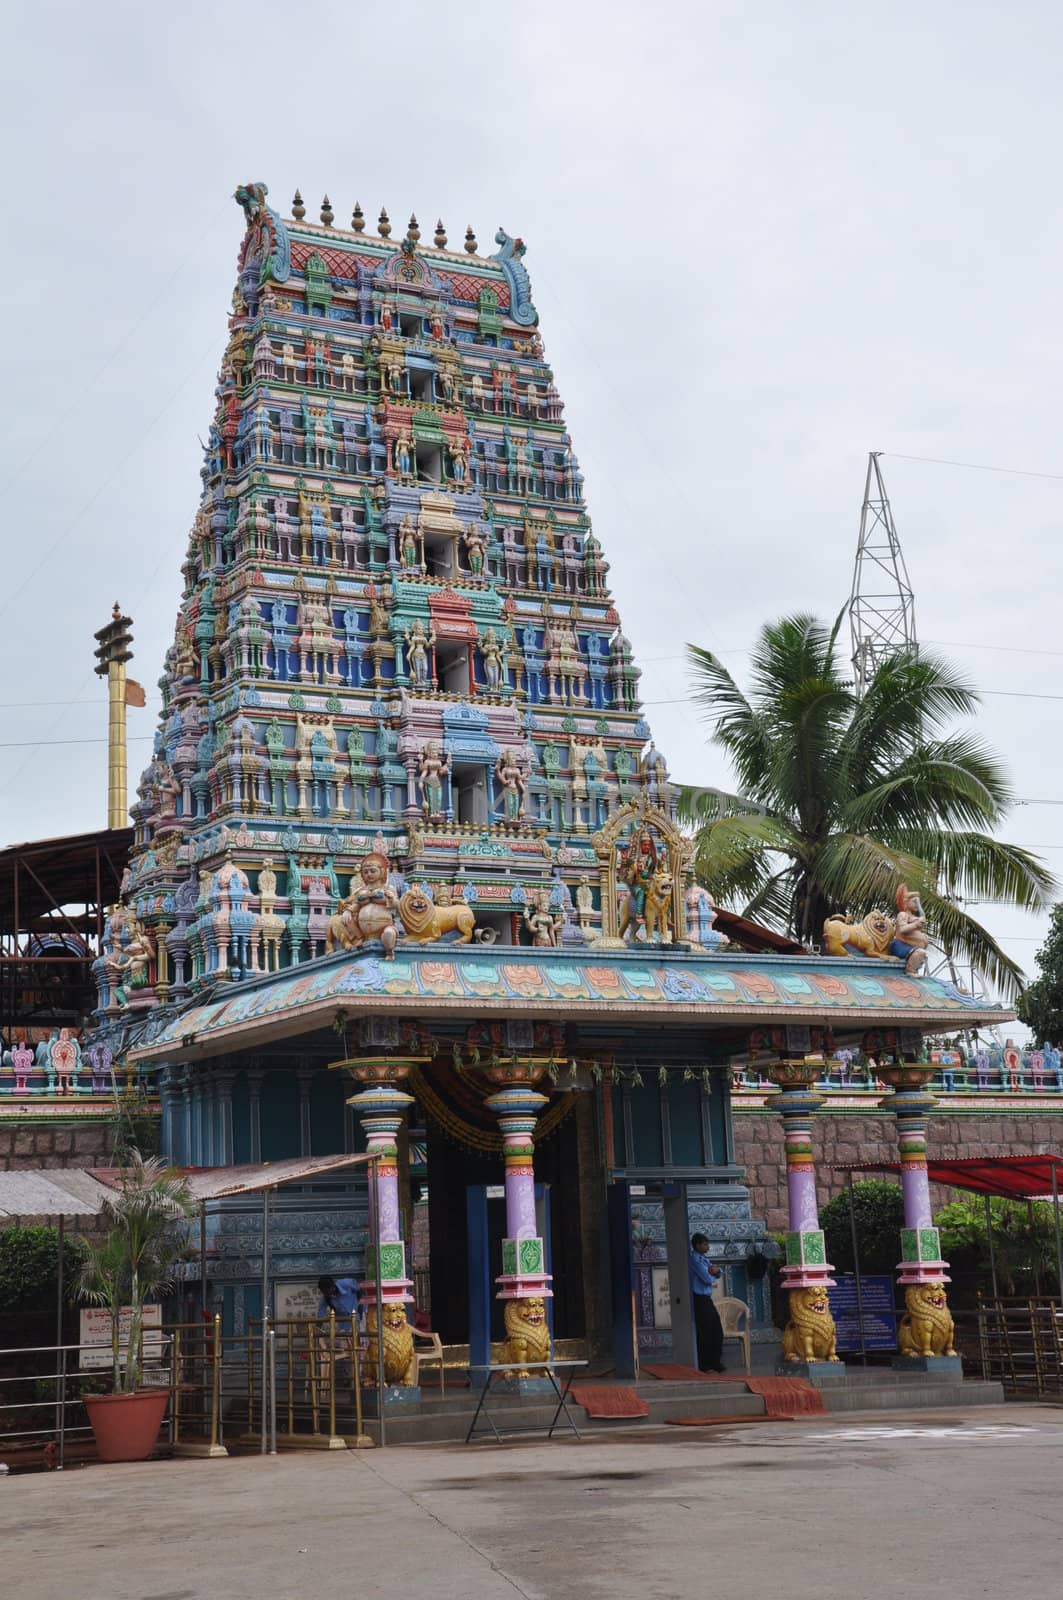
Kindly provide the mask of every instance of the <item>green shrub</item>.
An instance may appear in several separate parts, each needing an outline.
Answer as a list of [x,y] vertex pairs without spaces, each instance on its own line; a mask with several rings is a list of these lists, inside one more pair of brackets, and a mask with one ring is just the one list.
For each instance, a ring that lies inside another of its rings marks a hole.
[[[852,1191],[861,1274],[891,1274],[900,1259],[901,1242],[900,1233],[904,1223],[902,1190],[898,1184],[880,1180],[862,1180],[853,1184]],[[840,1272],[854,1272],[849,1195],[847,1190],[823,1207],[820,1220],[826,1239],[828,1261]]]
[[[6,1317],[28,1317],[54,1312],[56,1300],[58,1271],[58,1229],[45,1225],[32,1226],[12,1226],[0,1229],[0,1312]],[[69,1297],[85,1257],[85,1247],[79,1240],[67,1237],[64,1241],[64,1280]]]

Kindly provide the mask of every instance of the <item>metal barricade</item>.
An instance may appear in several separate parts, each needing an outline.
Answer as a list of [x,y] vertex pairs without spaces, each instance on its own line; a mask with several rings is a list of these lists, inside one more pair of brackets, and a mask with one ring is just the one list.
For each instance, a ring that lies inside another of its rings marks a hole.
[[1000,1381],[1009,1395],[1063,1396],[1063,1305],[1058,1298],[1039,1297],[1020,1299],[980,1296],[977,1314],[982,1376]]
[[222,1318],[215,1314],[211,1323],[177,1324],[164,1329],[171,1339],[171,1377],[170,1442],[176,1455],[218,1457],[229,1454],[223,1442],[222,1387]]
[[331,1310],[326,1317],[281,1320],[273,1324],[275,1363],[274,1401],[280,1395],[284,1412],[276,1439],[282,1448],[338,1449],[372,1443],[363,1430],[360,1339],[356,1317],[339,1319]]

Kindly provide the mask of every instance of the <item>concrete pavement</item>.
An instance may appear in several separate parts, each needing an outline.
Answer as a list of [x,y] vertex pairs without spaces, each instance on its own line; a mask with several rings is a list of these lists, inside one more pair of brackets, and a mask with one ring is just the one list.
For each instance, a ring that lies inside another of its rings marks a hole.
[[318,1596],[434,1600],[671,1600],[720,1594],[750,1600],[909,1600],[913,1592],[944,1600],[1013,1593],[1027,1600],[1056,1600],[1063,1535],[1063,1409],[1010,1405],[958,1413],[847,1417],[567,1441],[449,1446],[102,1467],[0,1480],[0,1567],[4,1592],[40,1600],[315,1600]]

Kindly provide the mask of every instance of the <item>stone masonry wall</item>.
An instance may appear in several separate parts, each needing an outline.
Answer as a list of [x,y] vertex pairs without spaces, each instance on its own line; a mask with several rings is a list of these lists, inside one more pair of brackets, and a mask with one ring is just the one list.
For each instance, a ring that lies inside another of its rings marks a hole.
[[[946,1107],[932,1115],[928,1128],[928,1151],[931,1157],[957,1159],[984,1156],[995,1157],[1036,1153],[1063,1152],[1063,1104],[1057,1112],[953,1111]],[[846,1187],[846,1175],[828,1170],[834,1165],[869,1160],[897,1161],[895,1121],[891,1115],[852,1111],[818,1114],[813,1123],[813,1146],[817,1168],[819,1202],[821,1206]],[[787,1201],[781,1118],[767,1111],[734,1105],[735,1161],[745,1166],[753,1214],[764,1219],[771,1231],[784,1231],[787,1225]],[[932,1196],[935,1208],[946,1201],[949,1193],[940,1191]]]
[[110,1165],[113,1131],[110,1118],[96,1121],[17,1123],[0,1122],[0,1171],[56,1167],[89,1167]]

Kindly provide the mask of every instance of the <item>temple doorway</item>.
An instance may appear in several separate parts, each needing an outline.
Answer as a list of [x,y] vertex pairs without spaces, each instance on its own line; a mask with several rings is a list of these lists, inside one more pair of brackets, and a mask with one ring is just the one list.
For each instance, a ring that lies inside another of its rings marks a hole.
[[[505,1231],[502,1155],[461,1144],[429,1114],[425,1115],[426,1138],[427,1219],[419,1218],[419,1252],[427,1250],[431,1325],[445,1344],[466,1345],[470,1337],[470,1191],[482,1191],[486,1200],[486,1231],[491,1284],[501,1269],[501,1241]],[[546,1220],[548,1260],[553,1277],[553,1332],[555,1340],[583,1338],[586,1332],[579,1216],[579,1174],[575,1116],[569,1116],[536,1148],[535,1166],[540,1215]],[[503,1337],[500,1310],[492,1310],[492,1337]]]

